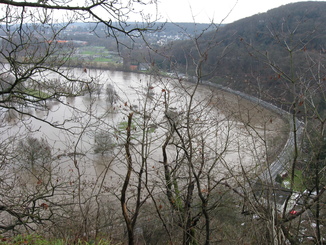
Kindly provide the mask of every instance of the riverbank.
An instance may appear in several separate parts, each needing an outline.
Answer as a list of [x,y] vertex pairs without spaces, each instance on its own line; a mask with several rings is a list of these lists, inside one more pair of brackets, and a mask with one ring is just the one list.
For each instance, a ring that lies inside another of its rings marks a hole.
[[290,132],[290,125],[288,115],[286,112],[275,106],[264,101],[246,94],[215,84],[209,82],[205,82],[202,84],[216,91],[217,98],[214,102],[221,112],[227,116],[227,117],[242,123],[243,125],[243,130],[248,132],[264,141],[267,152],[266,159],[266,164],[269,165],[275,161],[283,150],[288,140]]

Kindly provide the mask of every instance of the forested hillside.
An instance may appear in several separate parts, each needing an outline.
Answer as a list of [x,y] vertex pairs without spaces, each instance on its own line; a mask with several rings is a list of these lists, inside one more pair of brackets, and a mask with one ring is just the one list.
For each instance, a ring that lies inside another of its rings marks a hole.
[[[217,32],[211,32],[204,34],[197,40],[202,47],[215,42],[216,46],[208,51],[207,61],[203,67],[207,75],[202,79],[210,79],[231,87],[259,96],[267,90],[273,95],[279,95],[281,91],[285,91],[280,79],[285,79],[283,70],[289,71],[291,63],[295,64],[296,70],[307,70],[311,68],[310,58],[317,59],[321,61],[325,60],[326,42],[326,30],[325,26],[326,20],[326,2],[302,2],[285,5],[269,11],[265,13],[255,15],[235,22],[219,28]],[[170,51],[171,59],[179,65],[179,69],[185,70],[187,65],[187,74],[194,74],[192,70],[194,67],[192,62],[197,56],[193,40],[174,42]],[[324,79],[325,75],[321,69],[320,78]],[[159,64],[165,63],[159,60]],[[273,63],[274,68],[270,69]],[[286,94],[285,98],[290,95]]]

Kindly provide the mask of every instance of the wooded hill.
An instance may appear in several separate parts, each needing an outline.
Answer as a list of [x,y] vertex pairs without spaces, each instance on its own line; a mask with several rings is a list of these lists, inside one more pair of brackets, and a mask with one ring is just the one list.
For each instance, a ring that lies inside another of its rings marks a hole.
[[325,69],[319,69],[317,63],[322,66],[325,60],[326,44],[326,2],[314,2],[310,1],[290,4],[259,14],[219,27],[217,31],[213,31],[203,34],[198,38],[185,41],[175,42],[169,46],[169,54],[172,60],[157,59],[157,63],[161,68],[170,69],[171,60],[176,65],[178,69],[190,75],[194,75],[195,64],[199,59],[195,43],[200,47],[202,56],[205,60],[202,66],[203,75],[202,79],[217,82],[239,90],[269,99],[266,94],[274,96],[281,95],[282,99],[289,99],[290,94],[285,92],[286,83],[291,75],[293,79],[305,79],[309,80],[314,79],[311,74],[318,74],[319,80],[325,80]]

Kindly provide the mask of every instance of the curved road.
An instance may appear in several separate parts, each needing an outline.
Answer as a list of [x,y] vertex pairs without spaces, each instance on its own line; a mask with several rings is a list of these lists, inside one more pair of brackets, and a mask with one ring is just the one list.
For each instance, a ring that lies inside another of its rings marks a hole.
[[262,106],[278,114],[289,122],[290,129],[287,141],[278,157],[264,172],[260,174],[258,178],[262,181],[266,183],[273,183],[277,175],[282,173],[289,167],[294,155],[294,151],[295,147],[294,143],[294,138],[296,135],[298,142],[302,135],[303,131],[303,123],[295,117],[295,124],[293,121],[293,115],[278,107],[272,104],[250,95],[216,84],[207,81],[203,81],[202,84],[210,86],[239,96],[250,101]]

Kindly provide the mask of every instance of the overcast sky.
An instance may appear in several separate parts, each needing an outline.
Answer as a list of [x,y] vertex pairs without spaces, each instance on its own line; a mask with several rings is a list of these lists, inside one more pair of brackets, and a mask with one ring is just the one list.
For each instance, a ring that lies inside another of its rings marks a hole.
[[[285,4],[296,2],[303,2],[304,0],[230,0],[159,0],[158,10],[163,18],[160,20],[164,21],[166,20],[172,22],[193,22],[193,16],[196,23],[209,23],[213,18],[215,23],[219,23],[222,19],[226,18],[224,23],[230,23],[236,20],[251,16],[258,13],[262,13]],[[233,10],[227,18],[227,15],[234,6]]]

